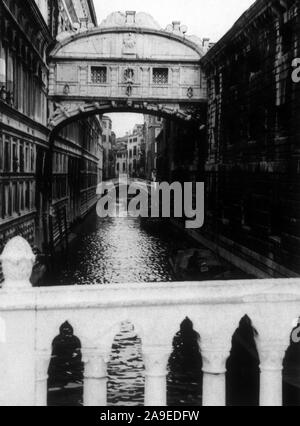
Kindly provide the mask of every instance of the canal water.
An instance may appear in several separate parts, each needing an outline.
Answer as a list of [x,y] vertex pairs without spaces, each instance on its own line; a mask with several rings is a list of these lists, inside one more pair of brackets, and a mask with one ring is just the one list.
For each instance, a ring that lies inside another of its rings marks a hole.
[[[86,285],[123,283],[166,282],[185,279],[182,269],[179,277],[176,266],[179,252],[181,253],[180,262],[186,257],[190,257],[196,250],[211,259],[210,253],[202,247],[185,237],[164,221],[146,221],[134,218],[120,217],[101,219],[93,212],[74,231],[73,240],[66,252],[59,255],[55,261],[55,269],[45,277],[44,285]],[[143,405],[144,385],[144,368],[141,350],[141,341],[132,324],[123,323],[113,345],[108,370],[108,393],[109,405]],[[189,319],[178,318],[178,333],[174,338],[174,349],[169,362],[168,391],[168,403],[173,406],[182,405],[201,405],[201,385],[202,379],[201,370],[202,362],[198,343],[199,337]],[[50,365],[49,394],[49,405],[80,405],[82,401],[82,378],[78,372],[82,368],[80,351],[74,347],[81,346],[73,335],[73,330],[59,336],[53,348],[55,361]],[[245,275],[231,266],[223,263],[217,264],[214,259],[214,277],[243,278]],[[209,272],[209,258],[206,264],[202,259],[203,270],[200,264],[197,280],[207,279]],[[73,348],[70,352],[72,362],[63,354],[60,362],[58,354],[62,355],[63,344]]]

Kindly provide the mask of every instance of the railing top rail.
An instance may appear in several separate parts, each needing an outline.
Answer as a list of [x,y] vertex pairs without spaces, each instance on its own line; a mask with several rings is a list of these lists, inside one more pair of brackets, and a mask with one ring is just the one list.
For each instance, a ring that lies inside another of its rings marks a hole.
[[282,279],[221,281],[201,282],[120,284],[113,284],[105,285],[32,288],[29,280],[31,275],[35,258],[29,245],[22,237],[16,237],[7,244],[0,258],[2,263],[5,280],[3,287],[0,292],[0,311],[19,310],[42,310],[116,308],[158,306],[169,306],[222,305],[261,303],[300,302],[300,278]]
[[300,302],[300,279],[270,279],[268,280],[249,280],[235,281],[163,283],[118,284],[87,286],[70,286],[39,288],[11,289],[4,288],[0,292],[0,311],[19,309],[20,310],[31,310],[88,309],[123,307],[170,306],[182,305],[239,304],[264,303]]

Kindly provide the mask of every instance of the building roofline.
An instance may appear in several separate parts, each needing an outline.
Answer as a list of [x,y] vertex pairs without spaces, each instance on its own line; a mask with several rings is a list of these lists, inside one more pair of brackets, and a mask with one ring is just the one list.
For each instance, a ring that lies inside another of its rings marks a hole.
[[88,5],[90,12],[93,23],[97,28],[98,25],[97,15],[95,9],[94,0],[87,0]]
[[245,34],[245,30],[260,16],[268,11],[274,14],[274,18],[276,17],[276,13],[273,11],[277,4],[279,4],[279,0],[256,0],[256,2],[249,7],[234,24],[225,34],[206,54],[201,60],[202,65],[207,66],[210,62],[214,62],[214,59],[222,52],[223,48],[235,39],[241,34]]
[[155,35],[174,41],[178,42],[188,47],[194,51],[198,55],[198,59],[189,59],[188,62],[200,62],[201,58],[203,58],[204,54],[203,48],[199,45],[189,39],[173,33],[169,33],[164,30],[159,30],[148,28],[138,27],[134,27],[130,26],[126,27],[97,27],[83,32],[72,34],[63,40],[59,41],[53,49],[50,55],[53,57],[57,55],[62,48],[71,43],[81,39],[86,38],[92,37],[98,35],[104,35],[114,33],[129,33],[138,34]]

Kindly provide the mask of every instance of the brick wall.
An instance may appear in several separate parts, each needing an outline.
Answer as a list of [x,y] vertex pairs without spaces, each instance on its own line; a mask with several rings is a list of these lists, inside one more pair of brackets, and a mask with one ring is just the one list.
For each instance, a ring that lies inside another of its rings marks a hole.
[[206,230],[223,246],[233,248],[260,265],[271,276],[292,275],[300,272],[300,186],[299,182],[300,84],[294,84],[291,78],[293,58],[300,56],[299,2],[293,0],[286,2],[286,10],[278,0],[269,3],[258,0],[240,19],[232,29],[205,56],[202,63],[208,77],[208,154],[206,166],[207,208]]

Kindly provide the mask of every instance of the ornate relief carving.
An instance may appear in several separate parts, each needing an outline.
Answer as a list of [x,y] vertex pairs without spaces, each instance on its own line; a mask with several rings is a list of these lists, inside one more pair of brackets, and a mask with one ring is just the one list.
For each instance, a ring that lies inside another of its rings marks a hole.
[[63,91],[64,95],[68,96],[70,93],[70,87],[67,83],[64,87]]
[[261,371],[281,371],[283,368],[283,361],[285,354],[285,348],[281,347],[265,347],[263,348],[259,348],[260,363],[260,367]]
[[130,33],[129,33],[125,35],[123,39],[123,46],[122,53],[125,55],[136,55],[136,38],[134,34]]
[[143,356],[145,364],[146,372],[145,371],[146,376],[156,377],[167,376],[167,366],[169,357],[171,351],[167,348],[156,347],[158,348],[151,348],[143,350]]
[[189,99],[193,98],[194,94],[194,91],[192,87],[189,87],[187,91],[187,94],[188,98],[191,98]]
[[[71,103],[67,103],[55,104],[55,110],[50,118],[49,123],[50,128],[53,128],[62,123],[65,119],[74,117],[83,113],[92,113],[93,111],[97,112],[102,109],[106,112],[112,109],[123,108],[125,107],[137,109],[145,109],[150,112],[157,112],[184,120],[188,121],[193,120],[199,120],[202,116],[199,108],[186,105],[181,106],[178,104],[162,104],[149,103],[144,101],[140,101],[133,102],[132,100],[124,99],[123,100],[107,102],[81,103],[77,102]],[[127,98],[132,96],[133,84],[129,79],[126,89]]]
[[125,68],[124,75],[124,81],[127,83],[134,83],[135,72],[134,71],[132,68],[127,68],[126,70]]
[[133,89],[132,85],[134,84],[134,78],[135,74],[133,69],[131,68],[127,68],[124,72],[124,80],[127,85],[126,89],[126,93],[128,97],[131,97]]

